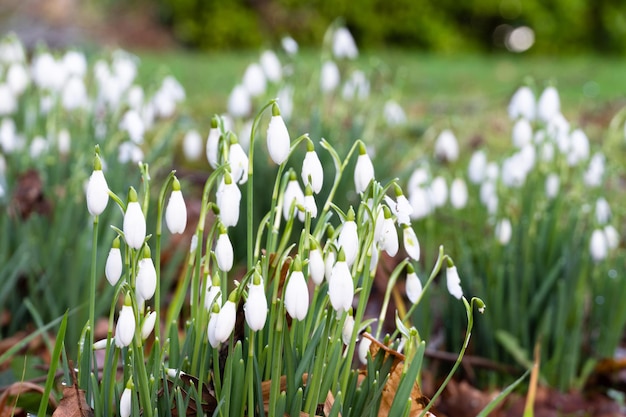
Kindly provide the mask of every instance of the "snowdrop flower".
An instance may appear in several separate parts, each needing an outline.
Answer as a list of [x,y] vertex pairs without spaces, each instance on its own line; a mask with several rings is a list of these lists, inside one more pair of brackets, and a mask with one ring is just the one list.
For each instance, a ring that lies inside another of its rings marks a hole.
[[331,248],[330,248],[326,250],[326,255],[324,261],[324,276],[329,283],[332,275],[332,271],[336,261],[336,255],[333,249]]
[[0,83],[0,115],[9,115],[14,113],[17,109],[17,101],[12,90],[7,83]]
[[387,206],[383,206],[383,209],[379,213],[378,217],[376,220],[375,235],[375,239],[381,249],[385,251],[389,256],[393,257],[397,254],[399,247],[398,236],[393,219],[391,217],[391,211]]
[[474,184],[478,184],[482,182],[485,177],[485,173],[487,166],[487,156],[483,150],[478,150],[473,153],[468,166],[468,176],[470,181]]
[[328,293],[332,307],[336,311],[339,316],[345,311],[347,311],[351,308],[354,295],[354,286],[348,265],[346,261],[344,252],[342,248],[339,253],[337,262],[333,266],[329,282]]
[[119,128],[127,132],[130,138],[134,143],[139,144],[143,143],[145,128],[143,121],[141,117],[137,111],[131,109],[126,112],[123,117],[119,124]]
[[202,153],[203,147],[202,138],[199,133],[199,132],[194,129],[187,131],[183,139],[183,152],[186,159],[190,161],[194,161],[199,159]]
[[580,162],[585,160],[589,158],[590,147],[588,138],[584,132],[580,129],[575,129],[570,135],[570,146],[568,157],[568,162],[570,166],[576,165]]
[[604,225],[610,220],[611,216],[611,209],[609,204],[604,197],[600,197],[596,202],[595,208],[595,212],[596,220],[600,225]]
[[508,106],[508,113],[511,120],[515,120],[521,117],[531,121],[535,118],[536,106],[534,93],[532,91],[528,86],[522,86],[514,93]]
[[123,392],[120,398],[120,417],[130,417],[132,409],[132,391],[131,389],[132,383],[130,379],[129,382]]
[[89,179],[86,192],[86,197],[88,209],[92,216],[97,216],[101,214],[107,206],[109,197],[108,192],[109,191],[107,183],[102,170],[102,163],[98,154],[98,148],[94,159],[94,170]]
[[275,102],[272,106],[272,116],[267,131],[267,141],[268,151],[272,160],[279,165],[286,161],[289,155],[290,149],[290,138],[289,133],[283,119],[282,119],[278,105]]
[[359,70],[354,70],[351,74],[349,79],[345,83],[342,90],[342,97],[346,100],[351,100],[356,99],[365,100],[369,97],[370,85],[369,81],[363,72]]
[[448,190],[446,182],[444,178],[440,176],[434,178],[430,185],[429,190],[429,195],[434,207],[439,207],[444,206],[446,202],[448,197]]
[[301,175],[302,180],[305,185],[310,185],[313,192],[317,194],[320,192],[323,184],[324,177],[324,173],[322,165],[316,152],[315,153],[313,142],[309,140],[307,143],[307,151],[303,161]]
[[407,120],[406,114],[403,109],[396,101],[392,100],[388,100],[385,104],[383,110],[383,115],[386,122],[388,126],[397,126],[404,125]]
[[309,264],[308,268],[309,274],[312,280],[316,285],[320,285],[324,279],[325,271],[325,265],[323,257],[321,250],[318,245],[314,240],[311,240],[311,249],[309,253]]
[[227,272],[231,270],[233,265],[234,255],[233,247],[225,228],[223,225],[219,225],[220,232],[216,243],[215,250],[215,255],[217,260],[218,268],[222,271]]
[[152,332],[154,328],[156,321],[157,316],[155,311],[150,312],[147,316],[145,316],[142,326],[141,331],[141,336],[143,340],[147,339]]
[[453,179],[450,189],[450,201],[452,206],[456,209],[460,209],[464,208],[467,204],[468,198],[468,190],[466,184],[464,180],[460,178]]
[[304,195],[296,178],[296,173],[292,170],[290,170],[290,175],[289,180],[284,192],[283,199],[283,215],[286,221],[287,219],[288,221],[292,208],[295,203],[294,210],[294,215],[299,212],[298,206],[303,207],[304,205]]
[[58,92],[65,82],[67,74],[64,66],[56,61],[50,53],[44,52],[35,57],[32,63],[32,76],[34,83],[42,89]]
[[208,275],[204,278],[207,280],[207,283],[205,301],[205,308],[207,311],[211,311],[212,306],[219,300],[221,295],[221,291],[219,279],[216,275],[212,281],[210,275]]
[[558,92],[555,87],[551,86],[545,88],[539,98],[537,105],[537,115],[538,119],[546,123],[550,122],[553,117],[560,113],[560,100]]
[[605,259],[608,255],[608,243],[605,235],[602,229],[595,229],[592,233],[589,246],[590,253],[592,258],[594,262],[599,262]]
[[274,83],[279,82],[282,78],[282,69],[281,64],[277,56],[274,52],[270,50],[265,50],[261,55],[260,59],[260,63],[264,73],[268,80]]
[[512,137],[513,145],[518,148],[521,148],[528,144],[532,142],[533,135],[532,128],[530,121],[524,118],[520,118],[514,125],[512,131]]
[[215,326],[215,337],[218,342],[225,342],[229,338],[234,328],[236,320],[236,305],[234,301],[234,291],[219,312]]
[[338,27],[335,31],[333,35],[333,41],[332,48],[333,54],[336,58],[341,59],[343,58],[354,59],[358,56],[358,50],[355,42],[350,32],[347,28],[343,27]]
[[27,71],[23,65],[19,63],[12,63],[7,72],[6,77],[6,81],[14,96],[16,97],[21,95],[25,91],[29,84],[30,80],[29,76]]
[[143,300],[148,300],[153,297],[156,289],[157,280],[155,267],[151,257],[151,253],[148,245],[144,245],[143,256],[138,263],[138,270],[136,280],[136,290],[139,297]]
[[555,198],[558,194],[560,187],[560,179],[557,173],[550,173],[546,179],[545,186],[545,190],[547,198],[551,200]]
[[48,141],[41,136],[36,136],[32,141],[29,148],[29,154],[32,159],[37,159],[46,151],[48,147]]
[[245,320],[252,331],[257,331],[264,328],[267,316],[268,306],[266,297],[262,278],[259,274],[255,272],[253,279],[250,283],[248,290],[248,297],[244,306]]
[[128,199],[128,203],[126,211],[124,215],[123,226],[124,238],[129,247],[137,250],[142,247],[146,236],[146,221],[140,205],[137,199],[137,194],[134,188],[131,186],[129,190]]
[[612,250],[617,248],[619,245],[620,238],[618,233],[614,226],[610,225],[606,225],[603,230],[607,243],[608,248]]
[[144,158],[144,154],[140,147],[136,144],[131,141],[128,141],[121,143],[118,149],[118,161],[122,164],[131,162],[134,164],[141,162]]
[[266,80],[265,75],[261,66],[256,63],[252,63],[247,67],[242,80],[244,88],[245,88],[251,97],[256,97],[261,95],[265,93],[266,89]]
[[209,322],[207,328],[207,334],[210,345],[214,348],[217,348],[221,342],[216,338],[215,332],[218,320],[219,314],[219,305],[216,303],[214,303],[209,318]]
[[293,110],[293,94],[294,90],[292,86],[288,84],[284,84],[280,89],[277,94],[277,102],[279,102],[281,106],[281,114],[285,120],[290,120]]
[[352,266],[358,254],[358,247],[359,243],[358,238],[357,226],[355,222],[355,214],[353,208],[350,206],[346,219],[343,224],[337,240],[338,247],[343,250],[346,262],[348,266]]
[[312,219],[317,217],[317,206],[313,194],[312,190],[310,185],[306,185],[305,190],[303,202],[304,212],[300,211],[298,213],[299,218],[301,222],[305,222],[305,214],[308,213]]
[[413,210],[411,217],[412,219],[417,220],[427,217],[433,210],[434,208],[427,190],[421,187],[413,188],[409,197],[409,201]]
[[24,49],[20,40],[14,33],[10,33],[8,36],[4,36],[0,41],[0,62],[8,64],[16,62],[25,62],[25,54]]
[[355,325],[355,321],[353,317],[351,315],[347,315],[342,328],[342,340],[344,344],[344,345],[348,346],[350,344]]
[[324,62],[321,69],[320,80],[320,86],[322,93],[329,93],[334,91],[338,86],[340,82],[340,74],[339,69],[334,61],[329,60]]
[[288,55],[293,55],[297,53],[298,51],[298,44],[293,38],[289,36],[286,36],[281,39],[281,44],[283,48]]
[[396,197],[396,201],[385,195],[385,201],[388,205],[394,215],[396,216],[398,224],[401,225],[410,224],[410,218],[413,213],[413,208],[411,204],[407,198],[403,195],[402,190],[397,184],[394,184],[394,189]]
[[219,144],[221,133],[218,127],[218,120],[216,117],[212,117],[211,126],[207,139],[206,148],[206,153],[207,159],[210,165],[214,169],[218,167],[219,155]]
[[458,159],[459,155],[459,146],[456,138],[450,130],[446,129],[447,130],[443,130],[437,138],[435,144],[435,156],[439,159],[448,162],[454,162]]
[[410,225],[406,224],[402,226],[403,230],[403,243],[405,250],[411,259],[419,262],[421,251],[419,241],[417,237],[413,228]]
[[512,226],[510,221],[507,217],[499,221],[496,225],[495,230],[495,235],[497,239],[502,245],[506,245],[510,242],[512,235]]
[[119,314],[117,324],[116,323],[115,340],[116,346],[122,348],[130,345],[134,337],[136,324],[130,297],[127,293],[125,300],[125,302]]
[[73,76],[66,83],[62,90],[61,101],[63,108],[70,111],[85,107],[88,102],[87,91],[83,79]]
[[169,230],[173,234],[182,234],[186,228],[187,218],[187,211],[184,199],[182,193],[179,181],[175,176],[172,183],[172,191],[166,208],[165,215],[166,224]]
[[372,342],[369,338],[365,337],[363,337],[359,343],[358,354],[359,359],[362,364],[367,364],[367,357]]
[[293,319],[301,321],[305,318],[308,311],[309,303],[309,292],[302,269],[301,261],[298,256],[297,256],[294,262],[294,266],[286,286],[284,302],[286,310]]
[[415,189],[423,187],[428,181],[430,177],[429,169],[424,168],[416,168],[412,173],[407,185],[409,192],[411,192]]
[[417,302],[421,296],[422,290],[422,285],[420,280],[411,264],[407,265],[406,289],[407,297],[413,304]]
[[354,174],[354,179],[356,191],[358,193],[363,193],[368,186],[370,182],[374,179],[374,167],[371,160],[368,155],[365,147],[361,142],[359,145],[359,155],[356,164]]
[[141,86],[134,85],[130,87],[127,93],[127,102],[130,108],[136,111],[140,111],[144,106],[144,92]]
[[591,160],[587,169],[584,174],[584,181],[587,186],[592,187],[597,187],[601,185],[605,170],[605,156],[599,152],[594,154]]
[[246,88],[242,85],[236,85],[232,91],[229,97],[228,102],[228,113],[233,117],[245,117],[250,113],[252,105],[250,95]]
[[57,139],[57,145],[58,151],[61,156],[67,156],[70,150],[71,146],[71,138],[68,130],[64,128],[58,132]]
[[237,185],[233,182],[230,174],[226,172],[223,177],[222,181],[219,186],[216,195],[216,202],[219,209],[220,220],[225,227],[233,227],[237,225],[239,217],[240,211],[241,192]]
[[229,151],[229,162],[231,169],[231,173],[233,177],[233,180],[239,184],[243,184],[247,182],[248,176],[248,158],[246,154],[241,146],[237,141],[235,136],[231,134],[230,143],[231,143]]
[[118,235],[114,240],[111,248],[107,257],[105,268],[105,274],[106,278],[111,285],[115,286],[119,280],[121,276],[123,268],[123,263],[120,248],[120,239]]
[[460,278],[456,267],[449,259],[448,266],[446,272],[446,278],[447,288],[450,294],[459,300],[463,296],[463,292],[460,283]]

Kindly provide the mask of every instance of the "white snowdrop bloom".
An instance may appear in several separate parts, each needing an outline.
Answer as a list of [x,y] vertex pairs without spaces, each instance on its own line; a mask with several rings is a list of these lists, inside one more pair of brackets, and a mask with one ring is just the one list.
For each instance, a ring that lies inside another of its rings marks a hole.
[[450,294],[456,298],[460,300],[463,295],[462,288],[460,284],[460,278],[456,266],[448,266],[446,270],[446,280],[447,288]]
[[137,199],[137,195],[134,189],[131,186],[131,190],[129,193],[129,200],[123,220],[123,231],[125,240],[129,247],[137,250],[141,248],[144,242],[146,235],[146,221],[140,205]]
[[527,165],[524,158],[521,153],[517,153],[503,160],[502,169],[502,182],[506,187],[519,188],[525,183],[528,172]]
[[171,234],[182,234],[186,228],[187,218],[187,210],[178,179],[175,178],[173,182],[172,191],[166,207],[165,216],[166,224]]
[[456,209],[460,209],[464,208],[467,204],[468,198],[468,191],[467,186],[465,182],[462,178],[455,178],[451,184],[450,191],[450,201],[452,206]]
[[602,229],[595,229],[592,233],[589,246],[590,253],[592,258],[594,262],[599,262],[605,259],[608,255],[608,243],[605,235]]
[[132,162],[134,165],[144,160],[144,154],[141,148],[136,144],[131,141],[125,141],[119,145],[118,152],[118,161],[122,164]]
[[346,100],[355,100],[353,99],[365,100],[369,97],[370,87],[369,81],[363,72],[359,70],[354,70],[348,79],[345,83],[342,89],[342,97]]
[[503,245],[507,245],[510,241],[512,236],[512,226],[510,220],[507,218],[503,218],[496,224],[495,229],[495,236],[499,243]]
[[342,328],[342,340],[344,344],[344,345],[348,346],[350,344],[355,325],[355,321],[353,317],[351,315],[347,315]]
[[130,108],[139,111],[144,107],[144,92],[141,86],[134,85],[129,88],[126,96],[127,102]]
[[615,227],[609,224],[603,228],[603,231],[606,239],[608,248],[612,250],[617,248],[619,245],[620,239],[619,234]]
[[560,177],[555,173],[550,173],[546,178],[545,186],[545,190],[547,198],[551,200],[555,198],[558,194],[560,189]]
[[284,302],[286,310],[293,319],[301,321],[305,319],[309,306],[309,291],[302,271],[295,269],[291,274],[286,286]]
[[19,96],[24,93],[30,82],[30,78],[28,73],[25,67],[20,63],[13,63],[7,70],[6,78],[6,82],[15,97]]
[[207,328],[207,334],[210,345],[214,348],[218,348],[220,341],[216,339],[215,330],[217,325],[219,313],[215,312],[211,312],[209,318],[209,322]]
[[323,256],[320,249],[317,245],[309,251],[309,265],[308,269],[311,279],[316,285],[320,285],[324,279],[325,271],[325,266]]
[[485,175],[485,179],[489,181],[497,181],[500,175],[500,169],[498,164],[494,161],[495,162],[489,162],[486,167]]
[[384,250],[391,258],[397,254],[399,247],[398,235],[396,230],[394,221],[391,217],[391,211],[387,207],[380,209],[376,220],[375,235],[375,240],[381,250]]
[[304,222],[306,213],[308,213],[312,219],[317,217],[317,212],[318,212],[316,203],[310,186],[307,185],[305,190],[303,202],[304,212],[300,211],[298,213],[299,218],[301,222]]
[[599,152],[594,154],[590,161],[589,165],[587,169],[584,174],[584,181],[587,186],[592,187],[597,187],[601,185],[605,170],[605,156]]
[[383,116],[388,126],[398,126],[406,124],[407,120],[406,114],[403,109],[396,101],[392,100],[388,100],[385,104],[383,110]]
[[123,269],[123,264],[121,252],[120,247],[119,238],[116,238],[113,243],[108,255],[105,266],[105,276],[110,285],[115,286],[119,280],[121,276]]
[[558,92],[555,87],[551,86],[546,87],[540,96],[537,105],[537,118],[542,121],[546,123],[550,121],[553,117],[560,113],[560,100]]
[[439,176],[434,178],[430,185],[429,190],[429,195],[434,207],[441,207],[446,204],[448,197],[448,187],[446,182],[444,178]]
[[432,212],[434,208],[429,195],[428,191],[423,188],[419,187],[414,189],[413,189],[409,197],[409,201],[412,207],[413,211],[411,218],[415,220],[418,220],[426,217]]
[[72,50],[67,50],[62,59],[62,63],[65,68],[66,72],[71,76],[77,76],[82,78],[86,75],[87,71],[87,62],[86,58],[84,54],[78,51]]
[[152,311],[145,317],[142,325],[141,332],[141,336],[143,340],[147,339],[152,332],[154,328],[156,322],[157,316],[155,311]]
[[330,281],[332,274],[332,270],[336,262],[336,256],[335,252],[331,249],[326,251],[326,255],[324,261],[324,274],[327,281],[330,282]]
[[371,181],[374,180],[374,167],[370,158],[364,146],[361,144],[359,148],[359,153],[355,167],[354,176],[354,180],[356,192],[360,194],[364,192],[368,186]]
[[207,159],[211,167],[215,169],[218,167],[219,161],[219,144],[221,133],[217,125],[217,121],[215,121],[215,126],[211,127],[209,131],[206,144],[206,153]]
[[92,216],[96,216],[101,214],[107,206],[109,198],[108,191],[109,191],[107,183],[102,170],[102,165],[99,157],[96,156],[94,164],[94,170],[91,175],[88,182],[86,192],[87,207]]
[[217,321],[215,325],[215,339],[221,343],[226,341],[230,336],[234,328],[236,320],[236,306],[234,302],[229,299],[222,307],[218,314]]
[[61,101],[62,105],[66,110],[71,111],[76,109],[83,108],[88,104],[88,100],[86,88],[83,79],[75,76],[72,76],[66,83],[62,90]]
[[0,62],[7,64],[18,62],[25,62],[25,54],[23,46],[19,38],[13,34],[9,34],[8,36],[4,36],[0,41]]
[[328,293],[333,309],[340,315],[351,308],[354,295],[354,286],[348,265],[345,261],[345,259],[341,259],[341,252],[340,254],[338,262],[333,266],[329,282]]
[[215,255],[217,260],[218,268],[222,271],[227,272],[231,270],[233,265],[234,257],[234,252],[233,247],[225,228],[220,232],[217,240],[215,248]]
[[46,151],[48,147],[48,141],[41,136],[36,136],[31,142],[29,149],[29,154],[32,159],[38,159]]
[[612,214],[610,206],[608,202],[604,197],[601,197],[596,200],[595,209],[595,213],[596,221],[601,225],[607,224],[610,219]]
[[136,290],[138,295],[144,300],[150,300],[154,295],[157,283],[156,271],[149,250],[145,250],[143,258],[138,261],[138,270],[136,278]]
[[[100,339],[102,340],[95,341],[93,345],[93,349],[96,350],[102,350],[106,349],[108,342],[108,340],[106,339]],[[111,341],[113,343],[115,342],[114,338],[112,338]]]
[[287,54],[292,55],[296,54],[298,51],[298,44],[293,38],[289,36],[286,36],[281,39],[281,44],[283,48]]
[[134,143],[139,144],[143,143],[144,138],[145,128],[143,121],[139,113],[131,109],[126,112],[123,117],[119,124],[119,128],[127,132],[130,138]]
[[412,173],[407,185],[407,189],[408,189],[410,194],[414,189],[423,188],[427,183],[430,178],[430,175],[428,170],[424,168],[416,168]]
[[66,71],[63,65],[57,62],[51,54],[47,52],[44,52],[35,57],[33,61],[31,70],[34,83],[42,89],[58,92],[65,82],[67,75]]
[[230,175],[226,174],[221,181],[216,194],[216,202],[220,212],[219,214],[222,224],[226,227],[233,227],[237,225],[240,213],[241,192],[236,183],[233,182]]
[[343,223],[337,241],[337,246],[345,252],[345,262],[350,266],[352,266],[358,254],[358,248],[359,244],[358,237],[357,226],[354,220],[354,214],[351,208],[351,212],[348,215],[348,219]]
[[399,225],[410,224],[410,219],[413,212],[413,208],[411,204],[407,198],[401,192],[398,186],[397,190],[400,194],[396,194],[397,201],[394,201],[390,196],[385,196],[384,200],[387,204],[391,210],[391,211],[396,217]]
[[435,144],[435,155],[438,159],[443,160],[447,162],[454,162],[458,159],[459,155],[459,147],[458,142],[452,131],[446,129],[441,132],[437,138]]
[[137,58],[134,56],[122,50],[117,50],[113,52],[113,60],[111,65],[112,73],[119,81],[122,86],[123,90],[125,90],[131,86],[137,74]]
[[405,250],[411,259],[419,262],[421,251],[419,241],[416,235],[414,230],[409,224],[403,226],[403,243]]
[[260,63],[262,68],[265,75],[269,81],[275,83],[279,82],[282,78],[282,67],[280,62],[276,54],[271,50],[265,50],[261,55],[260,59]]
[[568,158],[568,162],[570,166],[577,165],[579,162],[587,160],[589,158],[590,148],[588,137],[586,135],[581,129],[575,129],[570,135],[570,141],[571,147],[569,151]]
[[202,138],[198,131],[193,129],[186,132],[183,139],[183,153],[186,159],[190,161],[194,161],[199,159],[202,154],[203,148],[203,143]]
[[235,118],[239,118],[247,116],[250,112],[252,107],[251,98],[249,93],[247,89],[242,85],[236,85],[230,94],[228,101],[228,112],[231,116]]
[[268,310],[267,298],[266,297],[262,278],[258,275],[253,279],[258,279],[258,283],[251,282],[248,289],[248,297],[244,306],[244,311],[246,322],[252,331],[258,331],[264,328],[267,316]]
[[221,290],[218,282],[211,283],[210,275],[206,277],[208,284],[206,290],[205,302],[204,306],[207,311],[211,311],[213,304],[219,301],[221,294]]
[[185,90],[175,77],[169,75],[164,78],[161,86],[161,90],[166,92],[169,97],[176,102],[179,102],[184,100],[186,96]]
[[570,124],[561,113],[556,113],[548,123],[546,127],[546,130],[548,137],[553,139],[556,143],[559,149],[562,154],[567,154],[571,145],[570,134]]
[[130,388],[126,387],[123,392],[120,398],[120,417],[130,417],[132,409],[132,392]]
[[527,86],[522,86],[513,95],[508,106],[508,113],[511,120],[517,119],[521,117],[532,121],[535,117],[536,109],[535,96],[531,89]]
[[161,118],[167,118],[171,117],[174,113],[176,109],[176,103],[166,90],[160,89],[154,95],[151,100],[154,110],[156,117]]
[[540,145],[541,159],[542,161],[547,162],[552,162],[554,159],[555,151],[554,144],[551,142],[546,141]]
[[288,183],[285,189],[283,199],[283,215],[286,220],[290,219],[289,218],[293,203],[294,205],[293,211],[294,217],[299,211],[298,206],[304,206],[304,194],[298,182],[295,177],[295,173],[292,172]]
[[40,107],[39,105],[41,115],[47,115],[52,109],[55,103],[55,99],[52,95],[45,93],[43,93],[40,97]]
[[369,338],[365,337],[363,337],[360,342],[359,344],[358,351],[358,355],[359,359],[362,364],[367,364],[367,356],[372,342]]
[[346,58],[351,59],[355,59],[358,55],[358,50],[355,42],[350,32],[346,27],[340,27],[335,30],[333,37],[332,50],[334,56],[339,59]]
[[407,274],[406,281],[406,292],[408,298],[413,304],[417,302],[420,297],[422,293],[423,288],[421,282],[414,269],[410,267]]
[[289,120],[293,112],[293,97],[294,89],[292,85],[286,84],[282,85],[277,94],[277,102],[280,103],[281,114],[285,120]]
[[242,82],[244,87],[247,91],[251,97],[256,97],[261,95],[265,93],[267,85],[266,78],[262,68],[259,64],[255,63],[251,63],[245,70]]
[[275,102],[272,107],[272,116],[269,123],[267,131],[267,143],[269,155],[274,162],[279,165],[286,161],[289,155],[290,149],[290,136],[284,121],[280,114],[281,113]]
[[229,162],[231,169],[231,174],[234,181],[241,185],[247,182],[248,178],[248,157],[243,149],[240,144],[236,142],[237,143],[231,143],[229,151]]
[[323,93],[329,93],[334,91],[338,86],[340,82],[340,73],[338,67],[334,61],[329,60],[324,62],[321,69],[320,78],[320,88]]
[[323,185],[324,177],[324,171],[320,160],[316,152],[312,149],[306,152],[302,166],[301,176],[302,180],[305,185],[310,185],[312,190],[316,194],[320,192]]
[[12,90],[7,83],[0,83],[0,116],[13,114],[17,109],[17,101],[15,96]]
[[134,336],[136,324],[132,306],[128,304],[123,305],[118,317],[115,334],[115,345],[121,348],[128,346],[132,343]]
[[533,133],[531,124],[529,120],[523,118],[516,121],[513,127],[512,132],[512,137],[513,145],[518,148],[521,148],[528,144],[532,142],[533,137]]

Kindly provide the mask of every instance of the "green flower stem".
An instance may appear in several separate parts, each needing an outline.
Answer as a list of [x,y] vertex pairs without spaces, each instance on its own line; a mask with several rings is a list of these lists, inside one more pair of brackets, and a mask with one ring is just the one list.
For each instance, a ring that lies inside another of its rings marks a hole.
[[323,369],[326,359],[326,354],[331,325],[334,315],[325,310],[326,321],[323,334],[320,340],[322,341],[318,347],[319,350],[315,356],[312,374],[308,375],[307,388],[307,394],[304,409],[307,410],[310,416],[314,416],[317,407],[317,403],[320,393]]
[[280,382],[282,370],[283,335],[284,314],[283,307],[283,303],[281,302],[278,307],[278,315],[275,328],[275,336],[276,346],[271,347],[272,354],[271,369],[271,377],[269,403],[269,415],[273,415],[274,410],[276,410],[276,404],[278,400],[280,388]]
[[142,205],[142,210],[145,218],[147,218],[149,206],[150,199],[150,182],[151,178],[149,174],[149,167],[147,163],[140,163],[140,170],[142,177],[144,189],[144,197]]
[[[254,362],[254,341],[256,332],[252,331],[249,331],[248,353],[248,357],[246,363],[245,383],[244,386],[248,388],[247,395],[247,404],[248,416],[255,416],[254,399],[254,380],[253,376]],[[244,417],[244,412],[247,407],[242,407],[240,417]],[[262,403],[258,406],[262,407]]]
[[86,398],[88,402],[92,401],[93,390],[91,388],[89,376],[92,370],[93,349],[95,325],[95,298],[97,274],[96,274],[98,234],[99,216],[95,215],[93,221],[92,252],[90,278],[89,301],[89,327],[91,328],[89,331],[89,344],[86,350],[88,356],[87,360],[88,368],[81,373],[81,386],[86,390]]
[[109,197],[118,205],[122,212],[123,214],[126,210],[126,205],[122,199],[116,194],[110,190],[108,192]]
[[219,349],[211,347],[212,353],[213,359],[212,357],[213,371],[213,379],[215,390],[216,397],[217,399],[221,398],[222,394],[222,389],[220,369],[219,365],[220,363],[219,353]]
[[409,263],[408,259],[404,259],[403,261],[399,263],[392,273],[389,279],[379,317],[379,325],[376,332],[376,339],[380,341],[380,337],[382,329],[382,324],[386,315],[392,291],[399,276],[400,272],[402,272],[407,264]]

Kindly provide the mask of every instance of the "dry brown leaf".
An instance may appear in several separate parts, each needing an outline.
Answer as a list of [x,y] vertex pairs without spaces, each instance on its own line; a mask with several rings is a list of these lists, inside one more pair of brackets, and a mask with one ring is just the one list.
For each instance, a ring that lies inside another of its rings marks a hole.
[[85,396],[85,391],[78,389],[77,385],[72,386],[67,386],[63,388],[63,397],[51,417],[93,417],[94,413],[87,403]]
[[[3,391],[0,397],[0,417],[8,417],[20,414],[20,410],[15,408],[18,400],[21,395],[29,393],[38,393],[43,395],[44,391],[44,388],[36,384],[29,382],[15,382]],[[51,394],[49,398],[49,403],[52,407],[56,407],[57,405],[56,401]]]

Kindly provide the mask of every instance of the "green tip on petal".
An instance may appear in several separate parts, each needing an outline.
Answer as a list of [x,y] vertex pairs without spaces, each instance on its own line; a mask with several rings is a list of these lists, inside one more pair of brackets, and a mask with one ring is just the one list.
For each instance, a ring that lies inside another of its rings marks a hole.
[[346,260],[345,252],[344,252],[343,248],[340,248],[340,250],[337,256],[337,262],[345,262]]
[[307,137],[306,146],[307,152],[312,152],[315,150],[315,146],[313,142],[310,138]]
[[147,258],[151,258],[151,252],[150,248],[148,244],[144,244],[143,249],[142,256],[145,260]]
[[212,286],[220,287],[220,280],[218,275],[214,275],[212,279]]
[[354,221],[355,219],[355,212],[352,206],[351,205],[347,214],[346,220],[349,221]]
[[257,271],[256,270],[253,276],[253,284],[256,285],[260,285],[261,283],[261,276],[259,272]]
[[415,273],[415,270],[413,266],[409,263],[408,265],[407,263],[407,272],[408,274]]
[[391,212],[388,206],[385,205],[383,206],[384,218],[387,219],[391,218]]
[[309,183],[307,183],[305,187],[305,196],[311,196],[313,195],[313,191]]
[[293,271],[297,271],[301,272],[302,270],[302,262],[300,256],[301,255],[296,255],[294,262],[294,264]]
[[129,188],[128,197],[128,201],[129,203],[138,201],[138,196],[136,190],[135,191],[134,187],[130,186]]
[[359,145],[359,155],[366,155],[367,153],[366,147],[365,146],[363,142],[360,142]]
[[232,301],[230,302],[236,303],[237,299],[237,293],[236,289],[229,294],[228,301]]
[[132,306],[132,301],[130,293],[131,292],[127,292],[125,296],[124,303],[125,306]]
[[112,248],[119,249],[121,245],[120,241],[120,237],[119,235],[113,240],[112,247]]
[[98,151],[96,151],[93,161],[93,167],[94,171],[101,171],[102,169],[102,164],[100,156]]
[[403,195],[403,193],[401,187],[396,183],[394,183],[394,189],[396,197],[399,197]]
[[226,171],[224,175],[224,182],[227,186],[228,185],[232,184],[232,177],[230,173],[231,172]]
[[228,132],[228,142],[232,145],[238,143],[238,139],[236,135],[232,132]]
[[280,116],[281,114],[278,104],[275,101],[272,106],[272,116]]
[[179,181],[177,177],[175,177],[173,178],[172,189],[174,191],[179,191],[181,190],[181,186]]
[[292,169],[290,169],[289,172],[289,181],[293,181],[297,180],[297,177],[295,171]]
[[216,314],[220,312],[220,307],[217,302],[214,302],[212,308],[212,313],[216,313]]
[[217,115],[214,115],[211,120],[211,128],[218,128],[219,124],[219,120]]
[[447,262],[448,268],[451,268],[455,266],[453,261],[448,255],[447,258]]

